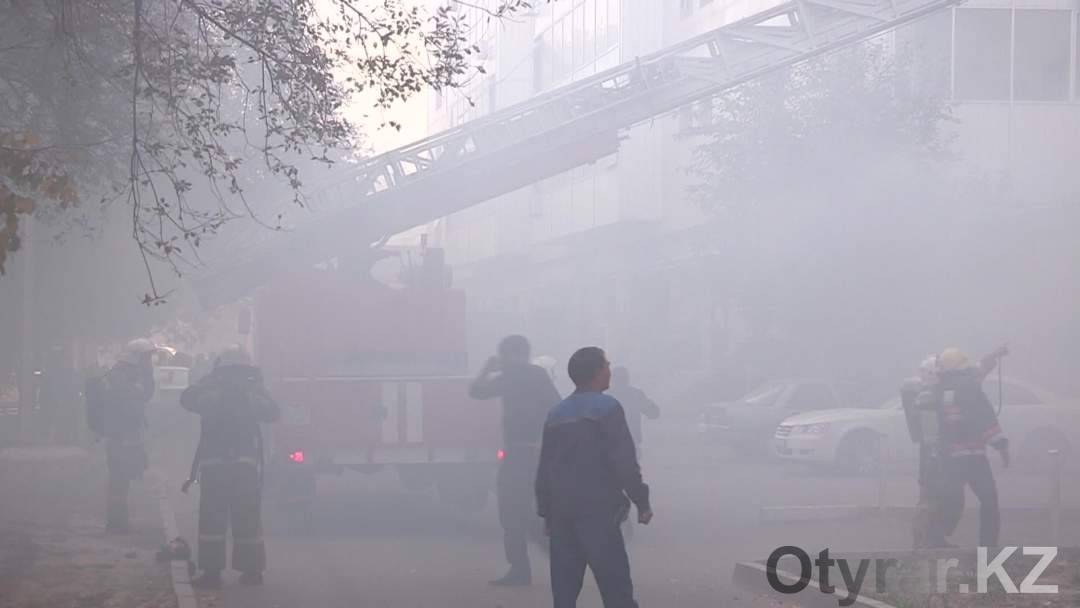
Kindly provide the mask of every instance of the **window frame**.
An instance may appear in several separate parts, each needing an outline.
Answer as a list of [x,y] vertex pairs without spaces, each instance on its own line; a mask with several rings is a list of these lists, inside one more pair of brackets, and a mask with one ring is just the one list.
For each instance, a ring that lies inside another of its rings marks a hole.
[[[1070,8],[1043,2],[1037,5],[1020,7],[1006,7],[999,4],[983,3],[951,8],[952,24],[949,44],[948,71],[948,98],[952,103],[973,104],[994,104],[1055,105],[1080,103],[1080,41],[1080,9]],[[1069,67],[1066,99],[1054,100],[1030,100],[1016,97],[1016,85],[1014,71],[1016,67],[1016,13],[1030,10],[1043,11],[1060,11],[1068,15],[1069,29]],[[972,10],[995,10],[1010,11],[1010,23],[1009,30],[1010,46],[1008,58],[1009,79],[1008,96],[1002,99],[982,99],[961,97],[957,95],[957,47],[958,17],[961,11]]]

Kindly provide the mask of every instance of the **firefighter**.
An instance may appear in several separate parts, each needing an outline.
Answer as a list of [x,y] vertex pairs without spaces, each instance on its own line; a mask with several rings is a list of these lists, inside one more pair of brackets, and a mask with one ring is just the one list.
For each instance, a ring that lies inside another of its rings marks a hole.
[[[955,529],[963,515],[965,486],[969,486],[980,502],[979,529],[979,545],[989,547],[996,546],[999,538],[1000,516],[996,483],[985,449],[988,444],[998,451],[1006,468],[1010,465],[1009,440],[1002,434],[994,408],[980,385],[990,369],[986,358],[978,365],[971,365],[965,355],[956,348],[948,348],[937,357],[937,381],[932,391],[940,408],[940,451],[938,497],[940,508],[935,510],[929,528],[929,543],[933,546],[948,546],[946,539]],[[994,363],[1008,351],[1003,348],[995,352]]]
[[620,525],[627,517],[632,502],[637,507],[638,523],[648,524],[652,518],[648,486],[643,482],[636,456],[634,443],[623,408],[616,399],[602,393],[610,387],[611,370],[604,351],[594,346],[576,351],[568,363],[568,372],[577,389],[548,415],[544,429],[541,453],[535,488],[538,512],[543,519],[550,537],[551,583],[555,608],[574,608],[581,589],[586,567],[591,569],[597,582],[605,608],[636,608],[628,558]]
[[530,363],[530,344],[522,335],[512,335],[503,339],[498,346],[497,355],[490,358],[470,387],[470,396],[475,399],[502,398],[503,449],[496,480],[496,491],[500,524],[503,528],[504,550],[510,568],[504,576],[490,582],[496,586],[526,586],[531,584],[531,567],[526,544],[530,535],[542,541],[542,522],[535,516],[532,501],[532,490],[539,456],[540,440],[546,415],[561,399],[547,371]]
[[900,390],[902,404],[910,437],[919,447],[918,482],[919,491],[915,517],[913,521],[913,543],[915,549],[927,548],[931,544],[929,540],[929,527],[932,516],[939,508],[935,483],[938,479],[936,465],[938,461],[938,432],[940,416],[933,390],[937,380],[937,355],[930,355],[923,360],[919,367],[917,375],[904,381]]
[[156,348],[150,340],[136,338],[127,345],[122,356],[103,377],[91,379],[87,386],[88,423],[91,429],[105,439],[107,470],[107,496],[106,531],[112,533],[123,533],[129,531],[129,494],[131,482],[140,478],[147,467],[147,455],[144,443],[144,433],[146,426],[146,406],[153,397],[155,389],[152,358]]
[[203,573],[192,583],[205,588],[220,587],[226,562],[226,537],[230,527],[233,541],[232,567],[241,573],[240,583],[257,585],[262,583],[266,557],[262,536],[261,513],[261,492],[263,469],[263,449],[260,423],[273,423],[280,417],[280,410],[265,388],[261,373],[242,349],[232,348],[222,353],[217,359],[211,372],[181,394],[181,406],[201,417],[200,438],[192,468],[192,477],[185,485],[184,490],[197,479],[201,489],[198,525],[198,565]]

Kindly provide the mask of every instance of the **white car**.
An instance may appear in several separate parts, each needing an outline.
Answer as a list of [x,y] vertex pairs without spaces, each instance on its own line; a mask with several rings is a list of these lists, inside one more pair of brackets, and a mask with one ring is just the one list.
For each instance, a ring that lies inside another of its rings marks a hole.
[[843,405],[832,385],[820,380],[792,379],[767,384],[736,401],[708,405],[703,408],[698,420],[697,429],[699,436],[708,443],[724,444],[744,453],[768,453],[772,440],[772,436],[779,423],[793,414],[821,410],[833,411]]
[[[836,466],[847,471],[864,473],[876,470],[883,458],[898,464],[914,466],[917,460],[917,447],[909,437],[904,413],[898,396],[873,409],[835,409],[797,414],[782,421],[775,431],[774,448],[778,456],[787,461]],[[1080,430],[1080,409],[1067,405],[1049,393],[1006,377],[1001,384],[1002,405],[999,421],[1006,436],[1010,438],[1014,459],[1019,467],[1034,470],[1047,470],[1052,464],[1049,450],[1058,449],[1063,463],[1068,463],[1072,443],[1080,440],[1077,434]],[[995,376],[984,381],[984,389],[996,407],[999,402],[999,386]]]

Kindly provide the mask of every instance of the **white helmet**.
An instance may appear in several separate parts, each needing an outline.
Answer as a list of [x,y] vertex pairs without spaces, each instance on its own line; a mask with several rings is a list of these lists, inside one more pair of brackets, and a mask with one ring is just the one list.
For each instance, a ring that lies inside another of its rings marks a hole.
[[932,374],[936,372],[938,368],[938,356],[933,354],[928,356],[919,364],[919,371],[928,374]]

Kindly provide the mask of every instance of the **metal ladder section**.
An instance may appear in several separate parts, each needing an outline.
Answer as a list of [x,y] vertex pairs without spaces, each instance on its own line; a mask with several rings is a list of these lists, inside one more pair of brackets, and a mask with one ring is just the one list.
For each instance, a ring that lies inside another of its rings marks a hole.
[[211,305],[242,297],[286,269],[302,268],[336,256],[356,255],[385,235],[401,232],[616,152],[619,131],[692,102],[712,96],[766,74],[875,35],[938,10],[958,4],[963,0],[793,0],[620,66],[365,161],[337,183],[320,188],[315,196],[342,208],[291,232],[273,235],[252,248],[245,257],[192,282],[204,304]]

